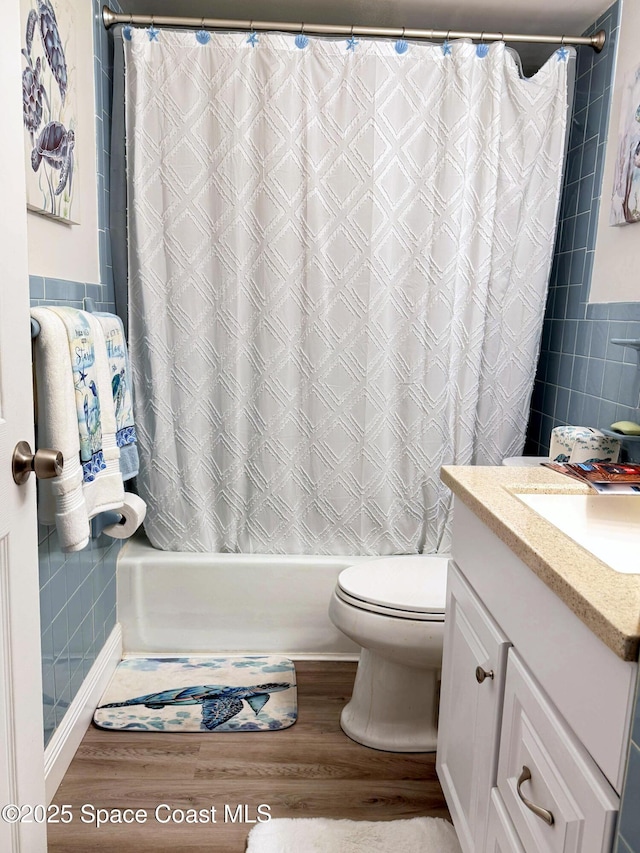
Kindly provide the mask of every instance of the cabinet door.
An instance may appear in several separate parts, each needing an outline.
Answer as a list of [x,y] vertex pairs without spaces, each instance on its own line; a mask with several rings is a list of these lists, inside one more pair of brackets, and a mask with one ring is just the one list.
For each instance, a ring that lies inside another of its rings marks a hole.
[[[449,566],[437,757],[436,767],[463,851],[467,853],[481,853],[484,847],[490,792],[496,782],[497,754],[508,640],[483,606],[455,564],[451,562]],[[477,676],[483,677],[483,671],[489,674],[478,682]]]
[[611,850],[619,799],[596,764],[543,692],[515,651],[511,649],[508,656],[498,774],[498,789],[526,853],[606,853]]
[[498,789],[494,788],[491,793],[491,800],[488,821],[488,825],[485,849],[486,853],[525,853],[504,805]]

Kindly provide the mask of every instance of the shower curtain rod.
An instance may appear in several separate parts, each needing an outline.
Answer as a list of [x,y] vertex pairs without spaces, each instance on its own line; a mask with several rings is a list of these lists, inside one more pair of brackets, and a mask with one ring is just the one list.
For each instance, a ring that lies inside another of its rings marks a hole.
[[275,31],[324,35],[335,35],[416,39],[423,40],[469,38],[484,41],[526,42],[544,44],[588,45],[599,53],[604,46],[606,35],[603,29],[591,36],[570,36],[515,34],[497,32],[473,32],[450,30],[369,27],[363,26],[316,24],[228,19],[160,16],[116,13],[105,4],[102,9],[103,25],[107,28],[120,23],[124,24],[175,27],[198,27],[206,29],[261,31]]

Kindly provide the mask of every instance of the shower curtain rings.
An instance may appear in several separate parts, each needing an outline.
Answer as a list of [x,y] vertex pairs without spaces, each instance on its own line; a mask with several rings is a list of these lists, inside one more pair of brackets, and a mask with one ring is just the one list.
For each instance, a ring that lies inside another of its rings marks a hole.
[[305,24],[306,23],[302,22],[300,31],[300,35],[304,36],[304,30]]
[[564,60],[562,61],[567,61],[569,55],[569,51],[565,47],[565,34],[563,34],[561,38],[560,46],[558,50],[558,58]]
[[489,46],[485,43],[484,36],[484,31],[482,31],[480,37],[480,41],[476,48],[476,52],[479,57],[484,57],[488,54],[489,50]]

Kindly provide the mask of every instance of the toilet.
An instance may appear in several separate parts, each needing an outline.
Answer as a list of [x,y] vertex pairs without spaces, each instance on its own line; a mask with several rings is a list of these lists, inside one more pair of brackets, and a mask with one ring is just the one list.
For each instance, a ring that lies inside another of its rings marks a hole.
[[329,608],[330,619],[337,628],[362,647],[352,697],[342,711],[340,722],[343,731],[352,739],[366,746],[393,752],[427,752],[436,750],[440,671],[442,663],[446,594],[447,556],[404,555],[371,559],[354,565],[340,572]]
[[514,457],[508,457],[502,460],[502,466],[517,467],[537,467],[544,462],[548,462],[550,461],[548,456],[518,456]]

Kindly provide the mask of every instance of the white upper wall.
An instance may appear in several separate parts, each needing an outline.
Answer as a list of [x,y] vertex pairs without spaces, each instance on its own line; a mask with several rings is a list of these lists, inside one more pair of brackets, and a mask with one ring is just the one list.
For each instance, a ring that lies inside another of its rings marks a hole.
[[30,274],[81,282],[100,284],[96,159],[96,134],[92,3],[85,0],[75,0],[74,4],[77,14],[76,29],[78,117],[76,139],[77,170],[74,174],[74,181],[79,192],[79,213],[82,224],[70,225],[28,210],[28,254]]
[[640,289],[638,285],[638,271],[640,267],[640,223],[617,226],[609,226],[609,220],[615,164],[618,150],[618,139],[622,96],[626,75],[640,65],[640,2],[636,0],[623,0],[622,16],[619,37],[612,104],[605,160],[594,261],[594,267],[589,298],[589,302],[640,302]]

